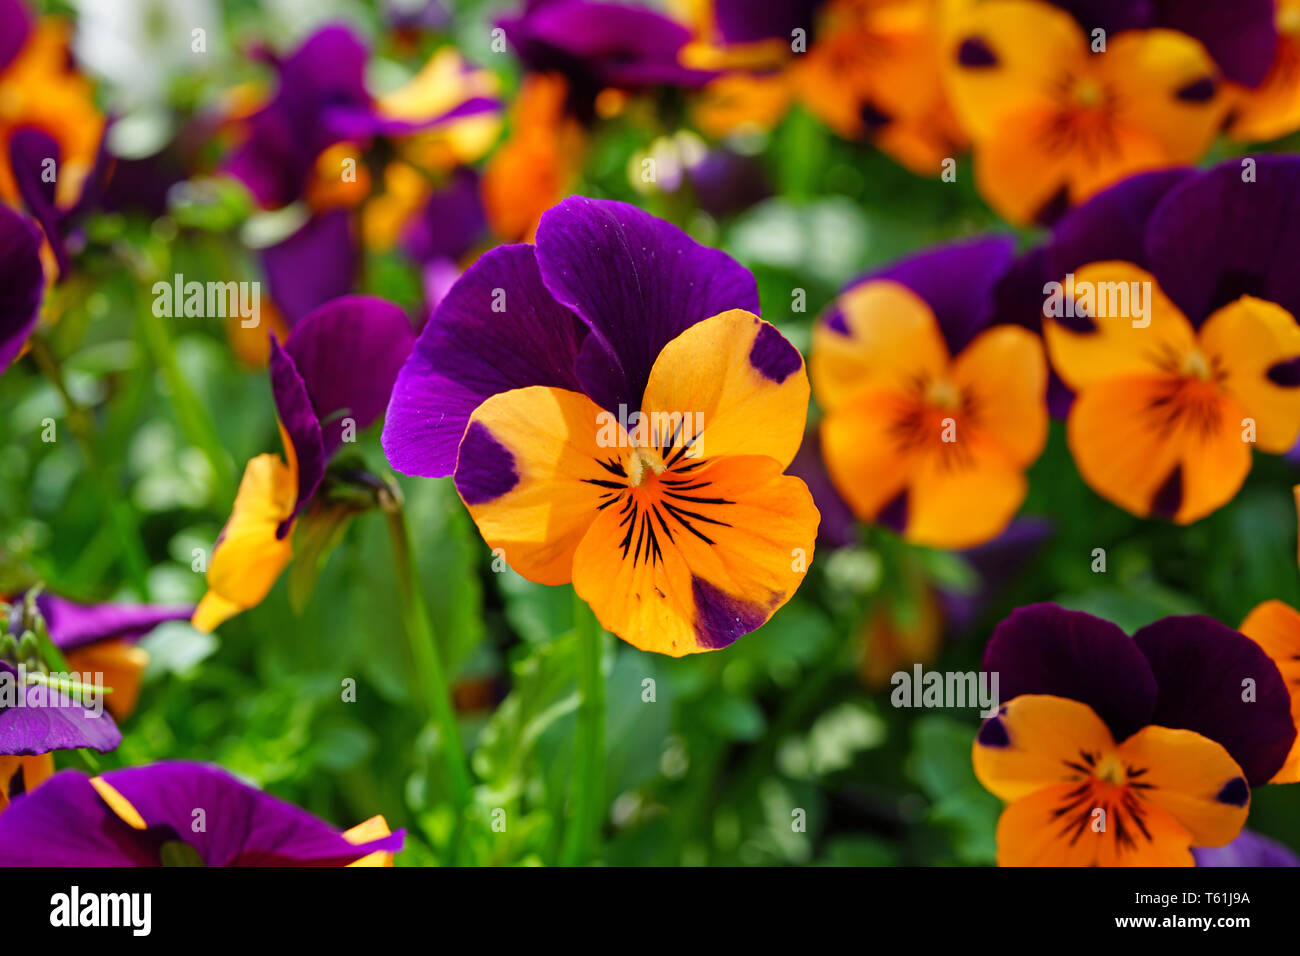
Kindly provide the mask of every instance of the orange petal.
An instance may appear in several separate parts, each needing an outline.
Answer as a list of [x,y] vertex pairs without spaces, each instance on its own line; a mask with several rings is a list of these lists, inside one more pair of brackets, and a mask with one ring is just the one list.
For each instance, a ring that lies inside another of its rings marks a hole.
[[955,360],[952,377],[974,407],[972,413],[981,432],[997,443],[1019,465],[1029,465],[1041,454],[1047,437],[1048,415],[1046,403],[1047,369],[1042,343],[1036,335],[1019,326],[1002,325],[982,331]]
[[937,321],[928,304],[908,288],[890,280],[872,280],[856,285],[839,296],[837,303],[849,333],[845,335],[820,322],[815,332],[811,360],[811,375],[818,403],[829,412],[863,393],[881,388],[905,389],[918,379],[933,380],[943,376],[948,366],[948,352]]
[[965,427],[954,417],[955,442],[937,444],[932,452],[921,458],[908,489],[905,536],[908,540],[936,548],[967,548],[988,541],[1003,531],[1023,502],[1027,489],[1027,482],[1020,465],[978,428]]
[[1244,296],[1212,313],[1200,330],[1202,349],[1209,360],[1217,360],[1225,376],[1221,386],[1235,398],[1246,414],[1255,420],[1257,444],[1261,450],[1279,454],[1290,450],[1300,432],[1300,387],[1277,386],[1268,376],[1269,369],[1276,364],[1300,358],[1300,327],[1288,311],[1277,304],[1249,296]]
[[612,417],[581,393],[535,385],[495,395],[483,402],[473,413],[460,448],[456,483],[481,534],[493,549],[502,549],[507,563],[525,578],[545,584],[563,584],[571,580],[574,552],[595,519],[602,501],[611,498],[612,489],[596,482],[614,482],[618,477],[608,468],[617,467],[627,450],[627,437],[617,423],[610,423],[601,437],[602,422]]
[[[1260,645],[1277,666],[1291,694],[1293,720],[1300,729],[1300,613],[1283,602],[1271,599],[1260,604],[1251,611],[1241,625],[1239,631]],[[1300,738],[1298,738],[1282,767],[1270,782],[1275,783],[1300,783]]]
[[1092,777],[1089,768],[1115,748],[1111,732],[1092,709],[1081,702],[1049,695],[1020,695],[1005,703],[996,715],[985,722],[978,733],[973,750],[974,771],[983,786],[1005,801],[1016,801],[1056,784],[1075,785]]
[[919,450],[902,446],[893,431],[893,424],[907,414],[914,404],[904,397],[889,391],[877,390],[858,397],[851,403],[827,415],[820,425],[821,452],[829,475],[837,490],[856,515],[864,521],[874,521],[881,510],[903,492],[918,468],[921,457]]
[[125,719],[134,710],[138,697],[144,672],[149,660],[148,653],[130,641],[119,639],[88,644],[67,652],[66,657],[71,670],[84,673],[100,673],[105,685],[114,691],[103,699],[113,717],[119,720]]
[[704,462],[681,478],[666,470],[622,494],[618,503],[602,511],[574,554],[573,585],[606,628],[638,648],[676,656],[720,648],[762,624],[795,593],[812,558],[819,515],[802,480],[781,474],[781,465],[771,458],[740,456]]
[[[1189,322],[1165,295],[1149,273],[1128,262],[1112,261],[1088,264],[1075,271],[1073,287],[1076,293],[1075,315],[1080,315],[1085,306],[1094,328],[1085,332],[1075,332],[1062,323],[1044,318],[1044,334],[1051,363],[1064,382],[1075,391],[1117,377],[1177,371],[1183,358],[1196,347],[1196,336]],[[1070,287],[1065,276],[1060,278],[1062,288],[1048,295],[1046,308],[1059,312],[1067,323],[1070,305],[1065,294]],[[1087,291],[1088,301],[1078,297]]]
[[1138,516],[1156,514],[1184,524],[1197,520],[1231,500],[1244,481],[1251,467],[1250,445],[1242,440],[1242,410],[1207,383],[1191,382],[1176,376],[1119,378],[1090,387],[1076,398],[1067,420],[1068,443],[1082,478],[1099,494]]
[[1189,831],[1196,846],[1222,846],[1239,835],[1249,812],[1250,790],[1240,767],[1220,744],[1192,731],[1148,725],[1129,738],[1118,748],[1119,759],[1136,770],[1145,770],[1128,785],[1141,788],[1140,797],[1167,812]]
[[651,431],[672,431],[668,418],[691,416],[696,423],[691,454],[712,458],[735,455],[767,455],[787,467],[803,441],[810,388],[801,355],[773,326],[742,310],[733,310],[693,325],[663,347],[651,371],[642,402],[644,414],[651,416]]

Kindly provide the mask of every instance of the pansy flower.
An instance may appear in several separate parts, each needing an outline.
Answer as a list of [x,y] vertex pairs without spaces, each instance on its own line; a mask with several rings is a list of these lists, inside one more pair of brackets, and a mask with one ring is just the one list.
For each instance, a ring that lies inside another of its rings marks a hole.
[[1008,804],[997,826],[998,862],[1002,865],[1192,865],[1191,847],[1223,846],[1238,836],[1248,814],[1251,787],[1268,783],[1282,766],[1296,736],[1287,689],[1279,670],[1257,644],[1218,622],[1202,616],[1168,617],[1141,629],[1131,638],[1107,621],[1048,603],[1018,609],[998,626],[985,651],[982,670],[998,676],[1002,707],[980,727],[973,749],[974,770],[981,783]]
[[642,649],[677,655],[723,647],[765,622],[795,591],[812,556],[818,516],[804,483],[782,473],[800,446],[809,393],[801,356],[774,327],[758,319],[755,279],[725,254],[699,246],[675,227],[623,203],[572,197],[542,216],[535,246],[509,244],[490,251],[468,269],[435,311],[396,381],[382,440],[390,463],[399,471],[428,477],[450,475],[485,539],[523,577],[546,584],[572,583],[605,628]]
[[264,453],[248,462],[227,522],[213,551],[207,572],[208,589],[191,620],[196,628],[209,632],[229,618],[260,603],[293,556],[291,533],[299,513],[311,502],[325,475],[330,458],[359,431],[374,422],[383,412],[395,378],[415,339],[409,321],[397,306],[380,299],[360,296],[337,299],[314,311],[295,326],[283,344],[271,341],[270,380],[286,458]]
[[1059,296],[1045,304],[1044,332],[1054,369],[1076,396],[1067,419],[1069,444],[1081,475],[1095,491],[1136,515],[1167,517],[1181,524],[1198,520],[1232,499],[1250,471],[1252,447],[1279,455],[1293,446],[1300,426],[1300,330],[1294,318],[1300,302],[1292,266],[1300,235],[1289,211],[1300,196],[1300,162],[1291,157],[1265,157],[1223,164],[1205,173],[1174,171],[1137,177],[1100,195],[1063,221],[1046,254],[1058,266]]
[[1001,214],[1012,222],[1048,221],[1108,185],[1136,172],[1194,161],[1208,149],[1223,119],[1226,105],[1221,89],[1219,69],[1202,44],[1182,32],[1161,28],[1123,31],[1105,39],[1105,51],[1092,52],[1092,41],[1076,20],[1063,10],[1030,0],[1001,0],[973,5],[949,30],[942,60],[949,99],[959,121],[974,143],[976,183],[982,195]]
[[[1240,632],[1259,644],[1276,665],[1284,680],[1290,694],[1293,720],[1300,728],[1300,613],[1282,601],[1270,600],[1260,604],[1250,612],[1240,626]],[[1270,782],[1276,783],[1300,783],[1300,740],[1291,750],[1285,763]]]
[[1046,363],[1038,336],[1015,324],[986,327],[994,309],[993,291],[1012,259],[1012,242],[1001,238],[986,238],[943,246],[851,282],[819,322],[814,335],[811,369],[816,399],[826,414],[821,423],[821,450],[834,485],[861,520],[880,522],[900,531],[909,541],[936,547],[966,548],[993,538],[1009,524],[1028,489],[1024,471],[1040,454],[1047,436]]
[[308,812],[245,784],[218,767],[184,762],[167,762],[112,771],[93,777],[72,769],[56,774],[39,789],[14,802],[0,818],[0,866],[322,866],[385,865],[404,844],[404,832],[390,833],[381,816],[344,833]]

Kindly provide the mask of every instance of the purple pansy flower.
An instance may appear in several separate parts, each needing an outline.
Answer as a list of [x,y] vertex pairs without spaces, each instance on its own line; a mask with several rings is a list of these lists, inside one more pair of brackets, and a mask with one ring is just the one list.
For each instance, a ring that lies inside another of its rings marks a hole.
[[41,234],[34,224],[23,215],[0,205],[0,375],[21,352],[28,338],[37,325],[44,288],[44,276],[40,258]]
[[[1297,732],[1290,718],[1290,694],[1276,666],[1256,643],[1213,619],[1198,615],[1167,617],[1138,630],[1131,638],[1109,621],[1047,603],[1018,608],[997,627],[985,650],[982,670],[999,675],[1000,696],[1004,702],[1023,695],[1048,695],[1083,702],[1106,724],[1117,743],[1150,725],[1193,731],[1222,745],[1240,767],[1250,785],[1265,785],[1284,763]],[[986,726],[980,737],[990,739],[997,735]]]
[[759,313],[758,289],[751,274],[726,254],[699,245],[674,226],[621,202],[571,197],[542,216],[535,246],[517,243],[492,249],[471,266],[434,312],[398,376],[384,426],[383,445],[391,465],[404,473],[428,477],[448,476],[457,468],[457,453],[471,413],[490,396],[538,384],[583,392],[600,406],[613,411],[621,404],[637,410],[654,360],[669,341],[696,323],[733,308]]
[[36,605],[45,619],[52,642],[62,650],[67,651],[110,640],[137,640],[165,622],[188,619],[193,612],[193,606],[138,605],[110,603],[82,604],[45,592],[36,597]]
[[605,88],[637,89],[653,86],[700,87],[716,74],[683,66],[679,56],[692,38],[688,28],[652,10],[627,4],[590,2],[586,0],[527,0],[521,14],[497,21],[512,46],[529,71],[562,73],[568,82],[571,108],[582,118],[589,118],[595,96]]
[[121,742],[121,733],[111,716],[100,708],[88,707],[87,702],[61,690],[30,680],[21,680],[20,670],[0,659],[0,753],[9,756],[33,756],[66,749],[89,748],[103,753],[115,749]]
[[[405,843],[402,830],[371,841],[354,843],[345,834],[306,811],[242,783],[221,768],[185,762],[169,762],[108,772],[93,779],[78,771],[61,771],[30,793],[16,800],[0,818],[0,866],[156,866],[169,864],[217,866],[345,866],[375,852],[396,853]],[[202,811],[204,827],[195,827],[196,814]]]
[[805,30],[806,35],[811,39],[816,14],[827,0],[712,0],[713,17],[720,39],[727,44],[747,44],[772,39],[790,40],[796,28]]

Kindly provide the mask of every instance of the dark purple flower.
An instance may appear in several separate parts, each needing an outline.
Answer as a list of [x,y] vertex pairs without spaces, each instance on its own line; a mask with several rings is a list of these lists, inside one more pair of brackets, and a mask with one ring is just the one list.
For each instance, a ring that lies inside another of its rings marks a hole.
[[686,67],[679,60],[682,49],[693,39],[688,28],[650,9],[638,6],[582,0],[528,0],[522,14],[497,21],[514,49],[529,71],[562,73],[568,81],[573,109],[587,119],[595,96],[604,88],[638,89],[651,86],[700,87],[716,74]]
[[1107,724],[1118,743],[1148,724],[1191,730],[1220,743],[1239,764],[1252,786],[1267,783],[1282,765],[1297,733],[1290,717],[1290,694],[1276,666],[1255,642],[1205,616],[1168,617],[1142,628],[1131,638],[1111,622],[1049,603],[1019,608],[998,625],[984,652],[983,670],[998,673],[1003,700],[1026,694],[1047,694],[1087,703]]
[[183,762],[169,762],[108,772],[93,780],[79,771],[62,771],[31,792],[15,800],[0,818],[0,866],[161,866],[165,860],[194,860],[208,866],[344,866],[374,852],[398,852],[404,844],[403,831],[369,842],[353,844],[343,833],[306,811],[246,785],[218,767]]
[[297,459],[299,482],[297,501],[292,515],[279,527],[282,538],[323,479],[328,460],[349,437],[370,425],[383,413],[399,371],[412,348],[416,336],[405,314],[395,304],[373,297],[352,296],[335,299],[317,309],[296,324],[283,345],[273,339],[271,345],[270,376],[278,416],[292,444]]
[[40,258],[41,234],[34,224],[23,215],[0,205],[0,375],[20,353],[38,321],[44,286],[44,276]]
[[408,474],[435,477],[451,474],[470,415],[487,397],[513,389],[539,385],[582,391],[604,408],[638,408],[651,367],[663,346],[693,324],[731,309],[760,310],[753,275],[725,254],[699,245],[677,228],[625,203],[571,196],[542,216],[535,245],[505,245],[489,251],[467,270],[434,311],[395,383],[383,433],[383,446],[393,468]]
[[313,216],[298,230],[282,241],[263,250],[261,258],[270,296],[290,327],[317,308],[352,291],[362,255],[349,211],[338,209]]
[[1192,852],[1198,867],[1293,867],[1300,866],[1300,859],[1294,851],[1280,843],[1244,828],[1238,837],[1222,847],[1193,847]]
[[405,227],[402,242],[404,251],[417,262],[425,264],[441,259],[459,260],[484,238],[487,230],[487,221],[480,194],[480,175],[470,167],[460,167],[453,172],[448,182],[432,192],[422,209]]
[[0,70],[6,69],[26,43],[31,32],[33,23],[31,14],[22,0],[0,0]]
[[1272,0],[1096,0],[1053,0],[1055,5],[1070,12],[1086,30],[1104,29],[1108,35],[1129,29],[1168,28],[1188,34],[1201,42],[1229,79],[1253,87],[1262,82],[1272,62],[1277,40]]

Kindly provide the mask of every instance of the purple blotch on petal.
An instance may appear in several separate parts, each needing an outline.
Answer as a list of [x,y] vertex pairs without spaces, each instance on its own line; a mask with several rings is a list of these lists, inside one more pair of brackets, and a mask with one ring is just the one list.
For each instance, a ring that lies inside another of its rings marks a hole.
[[1152,514],[1161,518],[1172,519],[1176,514],[1181,506],[1183,498],[1183,483],[1181,469],[1181,465],[1175,465],[1169,475],[1154,494],[1151,507]]
[[1217,89],[1217,85],[1212,77],[1203,77],[1178,89],[1175,94],[1176,98],[1185,102],[1205,103],[1213,99]]
[[775,327],[763,322],[748,355],[749,363],[766,378],[779,384],[802,367],[802,360],[799,352]]
[[1276,363],[1268,368],[1266,375],[1269,381],[1278,386],[1290,388],[1300,386],[1300,356]]
[[749,633],[764,623],[768,615],[766,608],[735,598],[696,575],[692,577],[692,589],[696,612],[694,626],[699,646],[709,649],[719,649],[730,645],[738,638]]
[[978,732],[977,738],[980,745],[988,747],[1002,748],[1010,745],[1010,738],[1004,723],[1000,717],[994,717],[985,722]]
[[999,61],[995,53],[985,40],[979,37],[967,37],[960,45],[957,52],[957,62],[964,67],[978,69],[997,67]]
[[458,491],[466,504],[475,505],[491,501],[507,493],[517,485],[520,479],[516,470],[514,456],[481,422],[475,421],[468,426],[460,446],[454,480]]
[[1249,800],[1250,790],[1246,780],[1241,777],[1236,777],[1225,784],[1216,797],[1216,801],[1239,807],[1245,806]]

